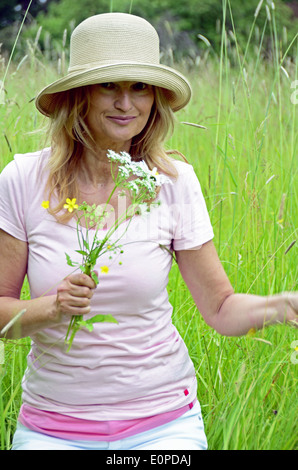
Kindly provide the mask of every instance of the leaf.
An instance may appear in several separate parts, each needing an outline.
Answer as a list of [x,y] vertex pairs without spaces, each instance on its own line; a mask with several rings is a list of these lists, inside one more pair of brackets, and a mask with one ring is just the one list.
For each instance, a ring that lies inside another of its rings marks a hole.
[[89,256],[90,261],[92,265],[95,265],[96,263],[97,258],[98,258],[102,248],[101,246],[98,247],[92,250]]
[[88,275],[89,276],[91,275],[91,271],[92,267],[88,262],[88,264],[84,264],[79,266],[79,268],[83,273]]
[[84,239],[83,238],[83,243],[86,249],[89,250],[89,246],[88,242]]
[[88,323],[88,319],[87,321],[83,321],[79,322],[79,325],[82,327],[84,327],[88,329],[88,331],[92,332],[94,328],[92,323]]
[[97,274],[93,271],[91,273],[91,277],[95,283],[97,286],[99,282],[99,280]]
[[106,315],[98,314],[87,320],[85,321],[88,323],[92,323],[105,322],[118,323],[118,321],[111,315]]
[[67,264],[72,267],[74,267],[78,265],[78,263],[77,262],[73,262],[70,257],[67,253],[65,253],[67,261]]
[[76,252],[84,256],[88,256],[88,253],[86,251],[80,250],[75,250]]
[[95,316],[87,320],[80,320],[77,324],[80,328],[83,327],[84,327],[89,330],[88,331],[92,332],[94,328],[93,324],[95,323],[104,322],[118,323],[116,319],[110,315],[104,315],[98,314],[100,315],[95,315]]

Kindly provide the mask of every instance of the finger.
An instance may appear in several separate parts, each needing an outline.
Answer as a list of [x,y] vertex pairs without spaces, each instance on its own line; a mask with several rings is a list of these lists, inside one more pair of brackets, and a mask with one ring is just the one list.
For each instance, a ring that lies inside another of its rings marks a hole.
[[58,287],[57,290],[58,296],[65,300],[69,300],[70,297],[79,297],[91,299],[93,295],[93,289],[84,285],[79,285],[72,283],[70,278],[66,278]]
[[73,296],[68,293],[62,292],[60,295],[59,293],[56,300],[57,308],[60,313],[68,315],[83,315],[91,312],[91,308],[90,299],[86,297]]
[[61,309],[60,310],[62,314],[70,316],[77,316],[89,314],[91,311],[91,307],[74,307],[68,306],[67,308]]
[[66,279],[67,279],[73,284],[79,286],[85,286],[91,288],[89,289],[94,289],[96,286],[92,278],[86,274],[82,273],[77,273],[79,274],[73,274],[67,277]]
[[85,286],[79,286],[72,284],[71,284],[68,293],[69,291],[69,295],[75,298],[75,297],[91,299],[93,296],[93,289],[90,288]]
[[69,305],[70,307],[79,308],[85,308],[90,306],[90,300],[88,297],[84,296],[69,296],[68,298],[64,299],[64,301],[65,305]]

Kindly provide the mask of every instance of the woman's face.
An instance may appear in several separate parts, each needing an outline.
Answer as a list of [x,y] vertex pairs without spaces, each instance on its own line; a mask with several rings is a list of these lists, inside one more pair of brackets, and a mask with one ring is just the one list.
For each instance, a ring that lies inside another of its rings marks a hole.
[[153,86],[139,82],[123,81],[119,82],[113,82],[91,85],[90,108],[87,118],[87,123],[94,139],[101,147],[117,149],[129,150],[132,138],[140,133],[144,128],[149,118],[154,100],[154,95]]

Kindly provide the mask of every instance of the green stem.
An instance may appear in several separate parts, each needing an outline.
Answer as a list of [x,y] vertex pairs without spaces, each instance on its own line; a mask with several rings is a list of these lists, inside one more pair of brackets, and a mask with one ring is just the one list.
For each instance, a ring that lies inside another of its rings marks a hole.
[[70,333],[70,332],[72,329],[75,317],[76,316],[72,316],[69,324],[65,339],[65,343],[68,343],[68,337]]
[[[67,353],[70,350],[75,336],[78,331],[79,331],[80,327],[79,322],[83,319],[83,315],[73,315],[71,319],[67,334],[65,341],[68,346]],[[70,332],[71,332],[71,336],[70,336],[69,340],[67,339]]]
[[4,85],[8,72],[12,59],[18,40],[22,29],[26,19],[33,0],[30,0],[30,1],[26,10],[22,21],[20,26],[15,40],[12,49],[11,54],[10,54],[6,69],[4,75],[1,86],[0,91],[1,92],[3,88],[4,90]]

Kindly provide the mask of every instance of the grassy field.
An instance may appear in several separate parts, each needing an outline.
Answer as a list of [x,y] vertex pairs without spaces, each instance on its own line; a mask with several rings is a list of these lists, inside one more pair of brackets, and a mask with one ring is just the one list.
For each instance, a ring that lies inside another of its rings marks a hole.
[[[215,233],[215,244],[224,267],[236,291],[263,295],[297,290],[297,187],[297,104],[298,74],[297,61],[288,57],[287,48],[281,45],[272,23],[272,55],[265,61],[260,53],[263,44],[248,39],[247,51],[237,51],[235,44],[231,50],[223,35],[222,51],[219,57],[204,56],[188,73],[195,92],[191,104],[177,115],[176,131],[167,144],[168,148],[175,148],[182,152],[194,167],[200,180]],[[281,325],[266,328],[253,335],[239,338],[222,337],[207,326],[199,315],[175,264],[170,275],[169,295],[174,308],[174,321],[187,345],[197,373],[198,390],[210,449],[243,450],[298,449],[297,418],[297,364],[295,348],[298,344],[297,330],[289,326]],[[45,135],[33,132],[44,124],[31,102],[37,90],[58,76],[57,70],[38,53],[37,44],[29,44],[27,55],[20,64],[12,64],[6,77],[5,92],[1,97],[0,116],[2,125],[0,139],[0,165],[1,169],[13,158],[13,154],[38,150],[45,142]],[[17,341],[1,341],[0,348],[5,350],[5,359],[0,368],[0,449],[9,449],[20,405],[21,381],[25,366],[29,339]],[[297,58],[297,39],[289,51]],[[24,284],[23,297],[28,298],[28,287]]]

